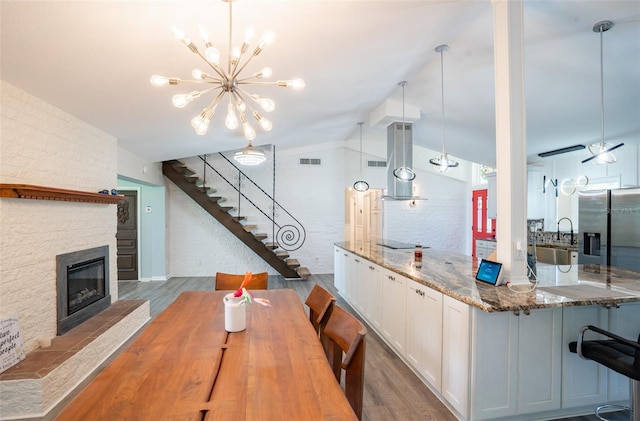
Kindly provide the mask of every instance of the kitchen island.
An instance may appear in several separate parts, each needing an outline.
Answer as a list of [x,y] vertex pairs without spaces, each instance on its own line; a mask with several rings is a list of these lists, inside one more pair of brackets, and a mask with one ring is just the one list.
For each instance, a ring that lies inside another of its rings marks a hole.
[[604,402],[626,403],[629,398],[629,380],[593,362],[583,360],[568,351],[568,343],[577,339],[580,327],[587,324],[597,325],[634,340],[640,332],[640,273],[593,265],[556,266],[538,264],[538,285],[520,285],[495,287],[475,281],[478,260],[473,257],[425,248],[420,270],[413,265],[413,250],[389,248],[371,243],[335,243],[335,283],[338,291],[398,355],[461,420],[518,420],[549,419],[592,412],[595,406]]

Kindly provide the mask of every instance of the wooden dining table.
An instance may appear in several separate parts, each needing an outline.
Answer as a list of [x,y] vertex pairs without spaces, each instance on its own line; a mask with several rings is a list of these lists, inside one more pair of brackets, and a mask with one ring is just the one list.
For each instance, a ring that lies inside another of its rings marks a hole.
[[255,303],[247,305],[246,330],[229,334],[225,331],[223,298],[229,291],[185,291],[143,330],[134,342],[88,384],[60,414],[55,420],[271,420],[358,420],[332,371],[316,333],[296,292],[290,289],[254,290],[254,296],[269,299],[271,308]]

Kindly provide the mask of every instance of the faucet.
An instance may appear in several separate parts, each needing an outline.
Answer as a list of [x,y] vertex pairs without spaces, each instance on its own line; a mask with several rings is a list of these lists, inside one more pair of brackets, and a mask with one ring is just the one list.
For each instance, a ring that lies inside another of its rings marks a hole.
[[561,221],[567,219],[570,223],[570,245],[573,245],[574,239],[573,225],[571,219],[567,217],[562,217],[564,218],[560,218],[557,222],[557,240],[560,240],[560,232],[559,225]]

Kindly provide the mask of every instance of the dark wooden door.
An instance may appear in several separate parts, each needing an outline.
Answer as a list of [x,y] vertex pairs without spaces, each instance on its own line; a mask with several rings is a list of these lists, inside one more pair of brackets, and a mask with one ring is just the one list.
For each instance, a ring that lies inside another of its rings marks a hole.
[[117,228],[117,252],[118,280],[138,280],[138,261],[137,238],[137,191],[123,191],[119,192],[126,197],[118,203],[117,210],[117,217],[118,221]]

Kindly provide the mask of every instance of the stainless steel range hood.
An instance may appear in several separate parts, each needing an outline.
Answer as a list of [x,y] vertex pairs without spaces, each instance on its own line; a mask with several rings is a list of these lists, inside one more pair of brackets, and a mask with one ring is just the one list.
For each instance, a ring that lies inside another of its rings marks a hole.
[[402,166],[413,167],[412,156],[413,149],[412,144],[413,123],[409,122],[404,122],[404,134],[403,131],[403,122],[392,122],[387,128],[387,194],[381,197],[381,200],[409,201],[418,200],[425,200],[427,199],[413,195],[413,181],[402,181],[395,177],[393,173],[394,169]]

